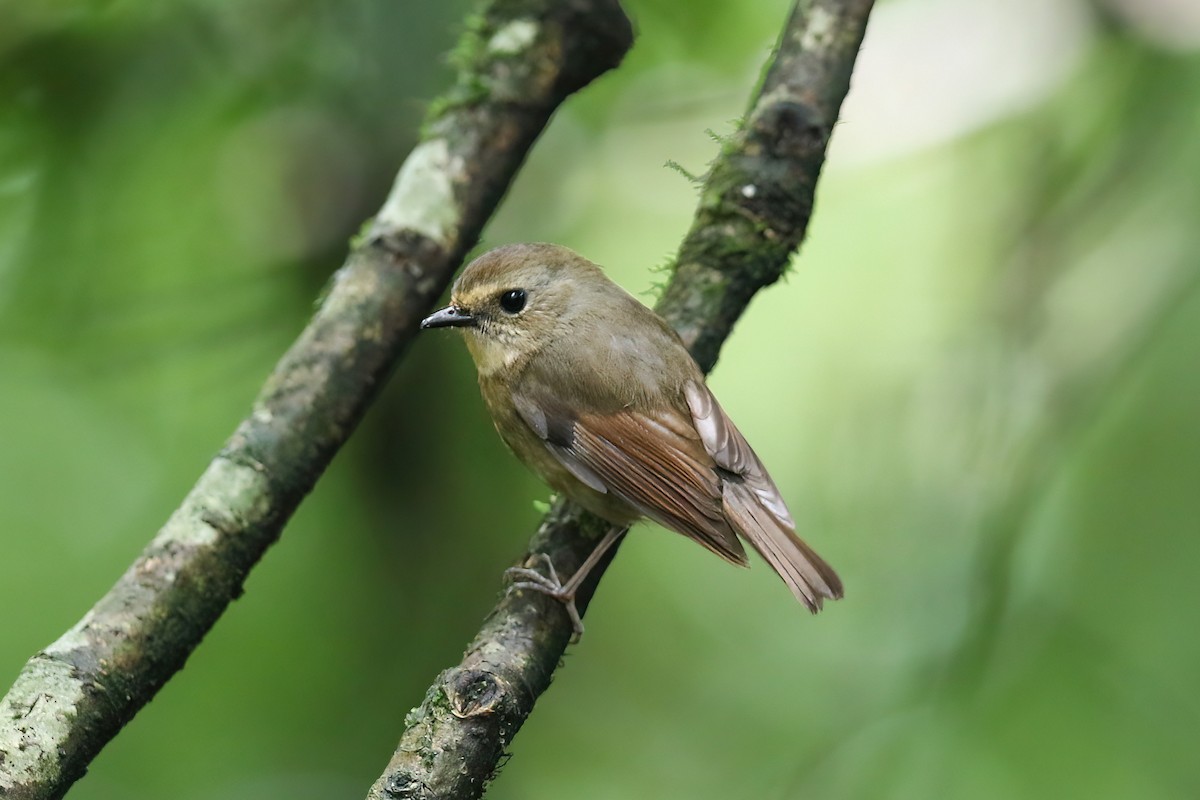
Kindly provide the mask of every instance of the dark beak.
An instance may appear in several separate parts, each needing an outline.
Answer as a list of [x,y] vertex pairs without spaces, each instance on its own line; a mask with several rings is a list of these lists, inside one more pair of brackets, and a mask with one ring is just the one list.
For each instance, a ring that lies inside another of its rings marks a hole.
[[444,327],[460,327],[473,326],[476,322],[469,312],[452,305],[450,305],[437,311],[423,320],[420,325],[421,329],[426,329]]

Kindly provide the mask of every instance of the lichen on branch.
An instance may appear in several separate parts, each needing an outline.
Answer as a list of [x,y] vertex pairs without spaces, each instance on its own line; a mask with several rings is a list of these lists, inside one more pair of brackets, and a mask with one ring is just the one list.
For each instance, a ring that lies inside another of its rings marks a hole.
[[465,54],[450,101],[435,104],[420,143],[402,169],[382,211],[355,241],[344,266],[337,272],[317,313],[268,378],[252,408],[177,510],[123,576],[70,631],[29,660],[0,704],[0,796],[7,798],[60,798],[99,752],[179,668],[242,588],[245,579],[342,445],[482,229],[537,136],[565,97],[619,63],[632,42],[632,30],[616,0],[494,0],[483,3],[462,48]]

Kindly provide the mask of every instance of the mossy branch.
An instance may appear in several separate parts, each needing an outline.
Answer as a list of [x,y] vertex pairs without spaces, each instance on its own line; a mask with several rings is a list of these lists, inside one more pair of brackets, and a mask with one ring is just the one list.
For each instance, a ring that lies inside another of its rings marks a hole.
[[91,760],[175,673],[242,588],[245,579],[344,442],[436,299],[442,294],[546,122],[565,97],[618,64],[632,43],[632,29],[617,0],[493,0],[483,3],[458,51],[459,77],[447,100],[433,105],[419,145],[409,155],[383,208],[354,245],[316,314],[273,371],[251,410],[172,516],[113,588],[66,634],[29,660],[0,704],[0,796],[11,798],[60,798],[85,771]]
[[[756,291],[780,278],[804,236],[827,143],[845,94],[873,0],[801,0],[796,3],[741,129],[726,140],[705,181],[694,223],[671,266],[671,279],[656,308],[680,333],[706,371],[714,365],[720,346]],[[410,713],[402,739],[385,771],[369,792],[372,800],[407,798],[461,800],[480,797],[508,746],[546,688],[571,636],[571,626],[560,604],[535,592],[506,595],[490,614],[460,663],[439,675],[422,704]],[[571,574],[586,556],[605,525],[561,500],[552,507],[530,543],[528,553],[548,553],[561,574]],[[578,594],[579,611],[583,613],[607,564],[607,559],[594,569]]]

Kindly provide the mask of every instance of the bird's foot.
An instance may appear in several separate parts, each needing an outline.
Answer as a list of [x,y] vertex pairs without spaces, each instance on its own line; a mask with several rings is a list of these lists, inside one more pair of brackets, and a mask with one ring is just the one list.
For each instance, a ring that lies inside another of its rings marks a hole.
[[[570,643],[578,643],[583,633],[584,627],[576,605],[575,598],[577,586],[565,586],[560,580],[550,557],[544,553],[537,553],[530,556],[524,566],[508,568],[505,572],[505,576],[514,581],[509,585],[507,592],[526,590],[538,592],[559,601],[564,607],[572,624],[573,632]],[[539,563],[545,564],[546,574],[538,571],[535,567]]]

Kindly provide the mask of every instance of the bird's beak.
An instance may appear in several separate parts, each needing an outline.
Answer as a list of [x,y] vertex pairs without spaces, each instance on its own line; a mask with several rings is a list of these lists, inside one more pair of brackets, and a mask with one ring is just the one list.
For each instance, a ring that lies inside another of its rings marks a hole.
[[421,329],[426,329],[444,327],[459,327],[474,326],[475,320],[469,312],[454,305],[450,305],[437,311],[423,320],[420,325]]

